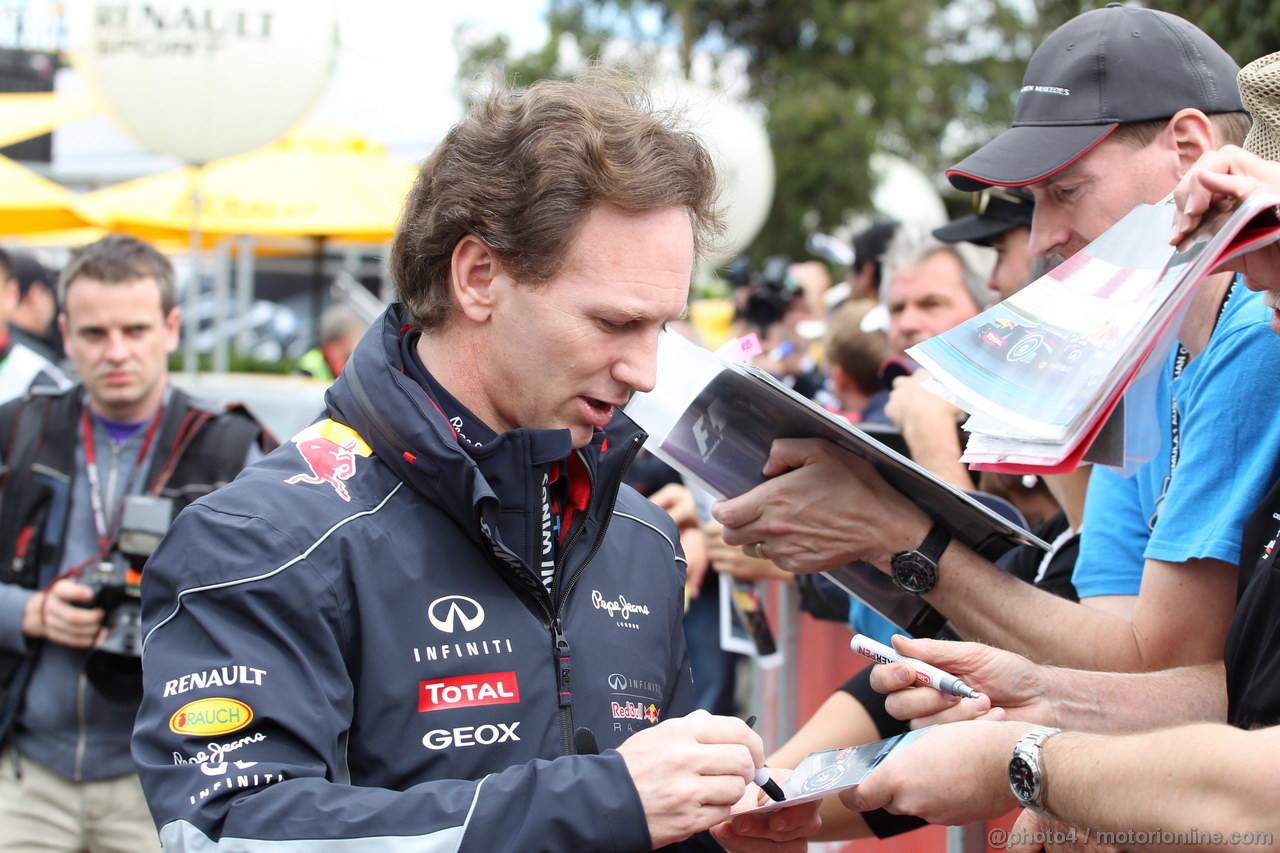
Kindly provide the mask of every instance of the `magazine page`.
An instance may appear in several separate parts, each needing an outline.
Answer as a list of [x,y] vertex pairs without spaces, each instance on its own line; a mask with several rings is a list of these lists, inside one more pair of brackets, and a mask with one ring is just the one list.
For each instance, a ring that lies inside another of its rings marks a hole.
[[735,812],[735,814],[772,811],[811,801],[825,798],[855,787],[897,750],[905,746],[931,727],[926,727],[880,741],[854,746],[811,753],[801,760],[790,776],[779,784],[785,799],[777,802],[771,801]]
[[[978,316],[908,351],[946,388],[942,396],[973,415],[966,427],[973,435],[964,460],[992,470],[1010,471],[1039,466],[1068,471],[1083,457],[1100,424],[1119,404],[1128,387],[1164,361],[1197,285],[1225,259],[1280,238],[1279,197],[1255,196],[1233,211],[1222,215],[1176,249],[1166,243],[1175,213],[1171,200],[1155,205],[1140,205],[1087,247],[1015,295]],[[1130,463],[1152,444],[1141,440],[1141,420],[1128,419],[1129,434],[1103,458]]]
[[[659,347],[657,383],[653,392],[636,394],[624,411],[652,436],[646,448],[719,497],[736,497],[765,481],[762,471],[775,438],[824,438],[870,461],[891,485],[946,527],[958,539],[983,554],[1000,554],[1011,544],[1031,544],[1047,548],[1040,540],[864,433],[855,426],[801,396],[762,371],[747,364],[726,364],[708,351],[672,334],[664,335]],[[686,404],[689,387],[702,386]],[[684,411],[672,415],[681,404]]]

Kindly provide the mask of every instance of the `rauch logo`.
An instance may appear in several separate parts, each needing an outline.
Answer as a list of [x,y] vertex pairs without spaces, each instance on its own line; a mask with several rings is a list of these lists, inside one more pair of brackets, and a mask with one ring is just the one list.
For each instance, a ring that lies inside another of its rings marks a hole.
[[254,714],[251,708],[244,703],[234,699],[217,697],[201,699],[186,704],[171,716],[169,723],[170,730],[176,734],[200,736],[215,736],[237,731],[247,726],[252,722]]

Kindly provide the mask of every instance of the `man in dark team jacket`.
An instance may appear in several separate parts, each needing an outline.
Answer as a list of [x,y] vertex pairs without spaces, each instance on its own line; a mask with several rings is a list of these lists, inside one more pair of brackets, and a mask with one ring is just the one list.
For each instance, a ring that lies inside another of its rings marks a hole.
[[653,384],[658,331],[683,313],[696,249],[715,224],[713,168],[700,144],[638,107],[628,89],[616,83],[542,82],[522,92],[497,91],[454,128],[421,169],[392,249],[391,267],[402,297],[366,334],[328,395],[327,419],[302,433],[228,487],[184,513],[147,568],[143,591],[145,695],[135,731],[134,753],[166,850],[274,850],[290,840],[353,850],[644,850],[683,841],[725,819],[763,759],[760,739],[739,720],[696,712],[681,625],[684,561],[671,518],[620,482],[645,436],[614,408]]
[[[178,321],[172,265],[151,246],[127,237],[109,237],[76,251],[64,271],[62,329],[81,383],[68,390],[37,390],[0,408],[0,440],[4,466],[0,478],[0,743],[0,848],[133,853],[160,847],[130,756],[130,739],[138,701],[137,675],[110,667],[97,674],[94,651],[102,639],[105,609],[89,605],[93,592],[85,577],[109,573],[123,583],[128,566],[120,544],[126,502],[143,496],[155,500],[157,528],[190,502],[231,479],[265,450],[263,429],[244,410],[203,410],[167,382],[166,359],[177,343]],[[130,612],[123,606],[113,610],[114,619]]]

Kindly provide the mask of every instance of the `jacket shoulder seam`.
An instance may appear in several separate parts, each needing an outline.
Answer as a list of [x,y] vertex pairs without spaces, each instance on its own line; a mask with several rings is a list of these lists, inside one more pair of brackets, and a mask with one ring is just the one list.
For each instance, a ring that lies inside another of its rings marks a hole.
[[[314,551],[327,541],[339,529],[352,522],[381,510],[403,486],[403,482],[397,482],[394,488],[377,504],[371,508],[348,515],[335,523],[312,543],[300,552],[274,568],[259,574],[180,590],[172,611],[148,631],[143,641],[143,652],[153,635],[176,617],[182,608],[184,599],[189,596],[208,591],[222,589],[269,579],[297,564],[306,561]],[[206,506],[210,511],[219,512]]]

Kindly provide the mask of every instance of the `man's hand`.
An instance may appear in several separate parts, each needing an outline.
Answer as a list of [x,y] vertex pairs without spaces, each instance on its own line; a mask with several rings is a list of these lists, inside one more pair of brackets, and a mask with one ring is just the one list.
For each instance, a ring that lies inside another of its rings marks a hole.
[[[801,853],[807,849],[807,840],[821,828],[822,822],[819,813],[822,801],[817,800],[764,813],[737,815],[727,822],[712,828],[711,835],[731,853]],[[740,804],[734,809],[751,808],[770,802],[767,795],[757,788],[749,787]],[[771,768],[769,772],[774,781],[781,783],[790,775],[791,770]]]
[[859,812],[883,808],[893,813],[917,815],[933,823],[956,825],[995,818],[1018,805],[1008,783],[1008,765],[1017,739],[1036,727],[1029,724],[1012,722],[967,721],[937,727],[892,754],[858,786],[840,793],[840,799],[848,807]]
[[905,663],[875,666],[870,677],[872,688],[886,695],[885,706],[887,712],[897,719],[911,722],[913,728],[940,723],[984,717],[990,720],[1012,719],[1046,725],[1053,725],[1053,708],[1046,696],[1048,679],[1044,668],[1018,655],[978,643],[916,639],[894,636],[894,648],[904,655],[927,662],[957,677],[983,695],[977,699],[961,699],[930,688],[916,687],[915,672]]
[[756,770],[764,761],[762,740],[742,721],[732,717],[712,716],[701,709],[684,717],[667,720],[654,727],[635,734],[618,747],[642,801],[654,849],[677,842],[726,820],[732,807],[741,799]]
[[793,581],[793,575],[779,569],[770,561],[747,555],[743,549],[729,545],[724,541],[721,523],[712,520],[703,527],[709,560],[715,571],[729,575],[740,580],[781,580],[787,582]]
[[[1174,245],[1182,246],[1201,225],[1214,220],[1215,216],[1231,209],[1244,199],[1256,192],[1280,194],[1280,164],[1260,158],[1236,146],[1227,146],[1203,154],[1181,179],[1175,190],[1175,202],[1178,210],[1170,240]],[[1226,263],[1225,268],[1244,273],[1255,289],[1280,287],[1280,245],[1273,244]]]
[[698,597],[709,565],[708,544],[702,530],[693,494],[688,487],[678,483],[669,483],[650,496],[650,500],[668,513],[677,525],[687,565],[685,589],[690,598]]
[[972,491],[975,486],[967,467],[958,461],[963,452],[957,426],[964,416],[962,411],[924,386],[931,376],[927,370],[919,369],[909,376],[902,376],[895,379],[885,410],[886,415],[898,429],[911,452],[911,458],[927,470],[963,491]]
[[24,634],[33,638],[42,639],[73,648],[89,648],[95,645],[102,626],[104,611],[100,608],[87,609],[80,605],[92,600],[94,593],[91,588],[65,578],[56,582],[46,591],[33,595],[28,599],[24,609],[22,626]]
[[891,554],[918,546],[932,525],[926,514],[888,485],[868,462],[821,439],[783,439],[774,442],[763,472],[771,480],[736,498],[716,503],[712,513],[723,526],[723,540],[755,557],[758,543],[764,555],[780,568],[797,573],[823,571],[861,558],[887,571]]

